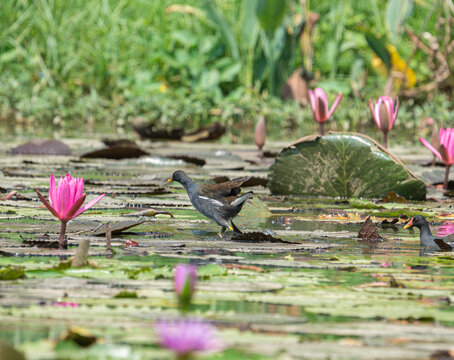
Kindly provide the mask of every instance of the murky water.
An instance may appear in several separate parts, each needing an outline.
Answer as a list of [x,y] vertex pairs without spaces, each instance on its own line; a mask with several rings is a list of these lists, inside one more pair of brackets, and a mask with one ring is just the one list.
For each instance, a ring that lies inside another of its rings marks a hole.
[[[280,243],[232,241],[229,232],[223,240],[218,237],[219,227],[195,211],[179,185],[162,188],[162,181],[181,165],[199,182],[208,183],[214,175],[227,175],[231,178],[249,174],[265,177],[268,163],[254,165],[244,160],[253,150],[236,156],[221,149],[217,153],[201,146],[192,148],[193,153],[206,158],[208,162],[203,168],[174,162],[108,161],[95,160],[75,162],[59,159],[38,159],[27,167],[27,178],[20,171],[22,158],[3,159],[4,165],[16,169],[16,175],[0,178],[2,187],[18,190],[26,199],[0,201],[0,270],[12,265],[23,269],[26,277],[0,282],[0,339],[6,340],[25,352],[29,360],[113,358],[148,359],[170,358],[170,354],[159,350],[152,326],[156,319],[177,317],[177,305],[172,286],[173,267],[182,261],[199,265],[199,284],[190,315],[194,317],[202,317],[216,323],[231,349],[213,359],[246,358],[256,359],[301,358],[378,358],[385,352],[389,359],[408,359],[427,358],[437,350],[451,348],[454,335],[454,257],[452,253],[420,253],[418,231],[411,233],[403,228],[403,220],[392,226],[379,225],[392,212],[424,211],[430,216],[451,212],[447,205],[436,203],[388,204],[382,209],[357,209],[344,199],[305,198],[271,196],[264,187],[252,187],[258,202],[250,202],[234,222],[244,231],[263,231],[285,241]],[[107,194],[101,204],[68,224],[70,250],[66,252],[23,246],[23,238],[38,239],[46,233],[51,240],[57,237],[60,225],[40,204],[32,190],[36,185],[46,191],[49,169],[55,172],[67,172],[90,179],[86,187],[89,200],[103,191]],[[159,215],[112,237],[113,254],[105,252],[105,237],[82,232],[105,222],[133,221],[140,218],[133,213],[148,208],[170,211],[175,217]],[[82,349],[68,353],[59,340],[67,329],[75,324],[93,332],[98,339],[96,350]],[[80,269],[55,267],[74,253],[76,246],[84,238],[90,238],[90,266]],[[374,243],[358,241],[357,235],[368,213],[372,216],[384,241]],[[179,145],[156,152],[183,152]],[[75,303],[76,307],[54,306],[55,302]],[[122,350],[106,356],[106,347]],[[118,296],[122,291],[128,292],[132,297]],[[436,224],[441,225],[444,219],[436,218]],[[437,231],[447,231],[446,224]]]

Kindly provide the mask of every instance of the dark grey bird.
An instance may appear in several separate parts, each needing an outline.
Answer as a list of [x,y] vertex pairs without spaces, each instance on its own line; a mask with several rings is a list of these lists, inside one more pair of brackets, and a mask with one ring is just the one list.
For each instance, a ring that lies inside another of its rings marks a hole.
[[241,210],[245,202],[252,196],[253,192],[250,191],[240,196],[238,196],[241,191],[240,186],[251,177],[244,177],[222,183],[199,186],[190,179],[184,171],[179,170],[174,172],[172,176],[166,181],[169,183],[173,181],[179,182],[185,189],[193,206],[203,215],[211,219],[222,227],[219,235],[222,239],[224,232],[228,229],[238,233],[242,233],[235,225],[232,220],[236,217]]
[[420,232],[420,247],[430,249],[441,251],[452,251],[454,247],[454,234],[442,237],[437,237],[432,234],[428,223],[426,219],[422,215],[418,215],[413,217],[408,221],[404,227],[405,229],[415,227],[419,228]]

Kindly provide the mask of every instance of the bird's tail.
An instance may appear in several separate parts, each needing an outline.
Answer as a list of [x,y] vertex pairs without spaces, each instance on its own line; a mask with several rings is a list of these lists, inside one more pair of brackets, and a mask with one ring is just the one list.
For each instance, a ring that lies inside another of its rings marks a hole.
[[252,196],[253,192],[251,191],[248,192],[234,200],[231,204],[232,205],[236,207],[242,207],[243,204]]

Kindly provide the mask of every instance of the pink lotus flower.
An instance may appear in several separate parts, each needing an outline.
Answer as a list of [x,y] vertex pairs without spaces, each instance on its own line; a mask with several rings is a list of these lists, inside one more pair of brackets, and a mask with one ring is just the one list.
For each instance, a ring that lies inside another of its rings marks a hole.
[[175,269],[174,284],[174,290],[178,297],[179,301],[180,309],[182,312],[186,312],[189,308],[190,303],[193,295],[194,294],[197,281],[197,268],[195,265],[183,264],[178,264]]
[[440,159],[445,165],[445,175],[443,188],[448,189],[449,172],[451,165],[454,164],[454,128],[441,128],[439,135],[439,151],[431,144],[426,140],[420,137],[420,141]]
[[154,328],[160,340],[161,346],[162,346],[175,352],[179,358],[189,359],[194,352],[212,352],[221,351],[224,347],[224,345],[217,335],[214,327],[210,324],[199,320],[187,319],[179,319],[181,320],[167,321],[160,320],[154,324]]
[[388,96],[381,96],[378,100],[374,106],[371,99],[369,99],[369,104],[372,115],[378,128],[383,132],[384,136],[384,140],[383,144],[386,149],[388,145],[388,133],[392,128],[397,116],[399,105],[399,101],[397,97],[396,102],[396,106],[394,107],[393,99]]
[[74,302],[53,302],[53,306],[58,307],[78,307],[79,305],[78,303]]
[[105,196],[104,193],[84,206],[82,206],[86,197],[86,193],[83,194],[84,184],[83,178],[73,178],[68,174],[63,178],[61,176],[56,186],[54,175],[51,173],[49,184],[49,203],[42,195],[36,187],[35,189],[39,198],[54,216],[61,220],[61,231],[59,241],[59,248],[62,249],[66,230],[66,223],[70,220],[76,217],[91,207]]
[[342,97],[341,91],[336,98],[330,110],[328,107],[328,102],[327,97],[323,89],[319,88],[315,88],[314,90],[309,89],[309,98],[312,111],[315,119],[320,125],[320,134],[324,136],[324,124],[332,115],[340,102]]
[[442,237],[447,236],[454,233],[454,224],[450,222],[444,222],[443,224],[437,227],[437,236]]

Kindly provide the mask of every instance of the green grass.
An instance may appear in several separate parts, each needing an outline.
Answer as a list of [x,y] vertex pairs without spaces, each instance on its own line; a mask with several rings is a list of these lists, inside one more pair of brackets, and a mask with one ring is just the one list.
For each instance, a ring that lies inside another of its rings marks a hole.
[[[250,141],[258,113],[267,116],[268,132],[272,140],[285,140],[317,131],[309,108],[301,109],[297,103],[285,102],[267,93],[263,44],[260,36],[255,47],[249,47],[242,31],[244,25],[251,25],[245,19],[244,0],[214,1],[228,28],[221,28],[210,16],[210,9],[205,0],[154,1],[144,0],[79,0],[73,3],[53,0],[5,0],[0,13],[0,130],[6,134],[32,136],[80,136],[80,128],[86,133],[122,133],[130,131],[133,119],[139,115],[164,126],[180,126],[191,129],[217,121],[223,122],[229,129],[229,142]],[[395,45],[404,59],[411,55],[412,44],[406,36],[391,37],[385,25],[386,2],[369,1],[359,2],[340,1],[335,4],[326,0],[310,3],[312,10],[321,15],[314,32],[314,72],[330,92],[330,101],[340,87],[346,93],[328,128],[335,130],[365,131],[377,138],[382,138],[371,121],[367,100],[381,95],[385,80],[373,70],[370,61],[372,54],[364,39],[364,32],[369,31]],[[430,101],[419,103],[403,101],[396,127],[402,140],[416,140],[420,119],[431,116],[442,125],[454,124],[454,115],[451,102],[445,96],[436,96]],[[280,93],[285,78],[303,62],[298,41],[286,39],[284,56],[278,63],[280,80],[276,94]],[[406,21],[412,29],[434,32],[436,20],[432,17],[426,21],[427,5],[415,3],[414,14]],[[368,75],[359,98],[351,94],[352,64],[359,61]],[[418,51],[411,63],[419,80],[425,80],[430,73],[425,58]],[[193,13],[187,11],[165,12],[172,5],[190,5]],[[226,32],[238,45],[240,60],[236,62]],[[294,12],[301,13],[299,2],[295,1]],[[290,27],[290,15],[283,22]]]

